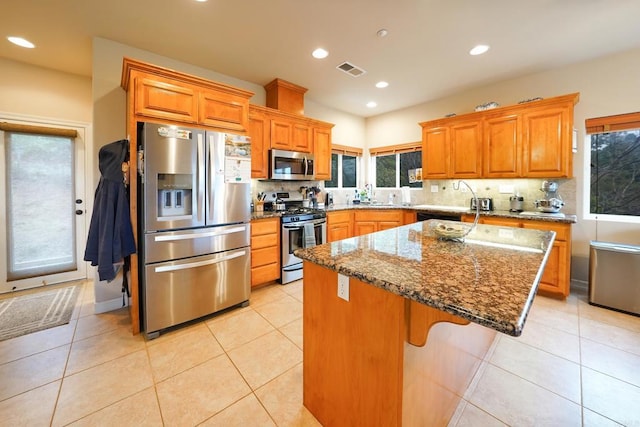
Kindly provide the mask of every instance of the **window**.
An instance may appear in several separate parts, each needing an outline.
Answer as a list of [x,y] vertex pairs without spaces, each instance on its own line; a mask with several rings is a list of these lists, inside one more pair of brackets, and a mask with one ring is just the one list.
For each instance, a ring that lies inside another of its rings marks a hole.
[[359,164],[362,152],[362,150],[357,148],[335,145],[332,146],[331,169],[331,180],[325,181],[325,188],[356,188],[358,180]]
[[422,188],[421,173],[422,161],[421,142],[385,147],[379,147],[371,150],[373,171],[377,188],[398,188],[406,186],[413,188]]
[[633,113],[586,120],[587,135],[590,134],[591,154],[590,199],[590,213],[596,214],[632,216],[640,217],[640,113]]

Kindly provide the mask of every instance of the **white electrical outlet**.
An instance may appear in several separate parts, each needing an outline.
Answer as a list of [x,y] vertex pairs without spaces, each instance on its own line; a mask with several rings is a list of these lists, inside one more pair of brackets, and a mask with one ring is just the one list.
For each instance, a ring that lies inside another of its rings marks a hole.
[[342,274],[338,274],[338,280],[337,293],[338,297],[344,299],[345,301],[349,301],[349,277]]
[[501,228],[498,231],[498,233],[499,237],[503,238],[512,239],[514,238],[514,235],[513,230],[509,229]]
[[430,189],[431,189],[432,194],[433,193],[437,193],[438,191],[438,185],[436,185],[432,184]]
[[514,192],[514,186],[512,185],[500,185],[499,188],[499,193],[504,194],[513,194]]

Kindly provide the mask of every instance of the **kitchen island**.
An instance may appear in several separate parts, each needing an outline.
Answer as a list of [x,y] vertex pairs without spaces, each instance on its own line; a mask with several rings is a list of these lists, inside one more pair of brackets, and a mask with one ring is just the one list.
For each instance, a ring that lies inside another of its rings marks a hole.
[[498,332],[516,336],[521,334],[556,233],[526,229],[505,230],[499,227],[480,225],[461,242],[440,240],[433,233],[434,221],[425,221],[296,251],[296,255],[304,260],[303,346],[304,362],[304,404],[323,425],[446,425]]

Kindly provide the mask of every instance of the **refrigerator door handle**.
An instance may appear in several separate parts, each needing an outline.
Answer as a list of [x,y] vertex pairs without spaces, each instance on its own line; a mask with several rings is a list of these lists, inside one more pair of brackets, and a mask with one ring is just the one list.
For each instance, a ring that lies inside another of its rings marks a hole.
[[197,137],[197,168],[196,172],[197,180],[197,219],[200,223],[203,221],[204,204],[205,174],[205,166],[203,134],[198,132]]
[[215,143],[213,134],[208,134],[207,143],[208,152],[208,156],[209,182],[207,183],[208,193],[208,205],[209,203],[208,214],[209,216],[208,221],[213,221],[213,214],[215,209],[214,198],[214,191],[216,176],[217,171],[214,169],[215,165],[214,159],[217,154],[215,150]]
[[225,235],[240,232],[246,232],[246,226],[239,226],[219,231],[219,230],[201,233],[186,234],[174,235],[162,235],[154,237],[154,241],[159,242],[164,242],[184,240],[190,240],[207,237],[213,237]]
[[170,272],[194,268],[215,264],[231,260],[240,257],[244,256],[248,253],[244,250],[229,255],[218,258],[202,261],[184,264],[169,266],[159,266],[154,269],[155,273]]

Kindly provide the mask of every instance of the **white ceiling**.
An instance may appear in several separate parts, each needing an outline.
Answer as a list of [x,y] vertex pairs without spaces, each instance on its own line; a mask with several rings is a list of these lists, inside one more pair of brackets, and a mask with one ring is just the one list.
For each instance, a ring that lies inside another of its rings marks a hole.
[[[439,98],[472,87],[536,72],[616,52],[640,47],[640,0],[209,0],[205,3],[183,0],[6,0],[0,10],[0,57],[87,76],[91,76],[91,39],[97,36],[145,50],[261,85],[278,77],[309,89],[306,97],[320,104],[365,117],[379,114]],[[363,76],[355,78],[335,69],[345,60],[367,71]],[[10,35],[22,36],[35,43],[38,48],[28,50],[11,45],[5,38]],[[469,49],[479,43],[491,45],[491,50],[485,55],[473,57],[468,54]],[[331,52],[325,60],[315,60],[309,53],[319,45]],[[390,85],[385,89],[376,89],[374,83],[385,79]],[[377,37],[376,32],[384,27],[390,33],[384,38]],[[378,108],[370,109],[364,105],[371,100],[378,102]]]

